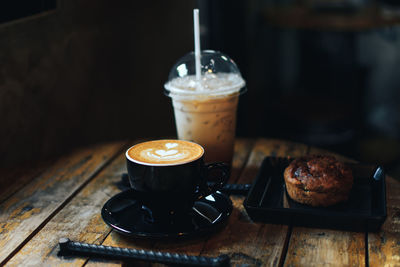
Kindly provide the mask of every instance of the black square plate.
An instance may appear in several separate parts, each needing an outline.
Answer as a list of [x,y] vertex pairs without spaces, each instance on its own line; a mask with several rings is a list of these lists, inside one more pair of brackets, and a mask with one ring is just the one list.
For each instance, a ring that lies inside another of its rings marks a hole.
[[353,171],[354,183],[349,198],[347,202],[335,205],[327,208],[313,207],[301,204],[291,200],[286,191],[283,175],[284,170],[292,159],[273,157],[266,157],[263,162],[260,169],[244,202],[244,206],[252,220],[268,223],[283,224],[300,226],[346,230],[361,232],[367,231],[378,231],[385,220],[387,215],[386,208],[386,199],[385,176],[383,169],[377,166],[358,164],[349,164]]

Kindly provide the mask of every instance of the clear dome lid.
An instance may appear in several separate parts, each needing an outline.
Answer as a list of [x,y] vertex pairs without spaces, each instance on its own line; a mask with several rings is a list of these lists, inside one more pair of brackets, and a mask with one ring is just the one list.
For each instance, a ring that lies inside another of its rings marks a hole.
[[168,80],[165,84],[165,94],[169,96],[192,97],[197,97],[202,95],[216,97],[231,94],[245,92],[245,82],[237,66],[233,60],[226,55],[220,52],[211,50],[203,50],[200,57],[201,67],[201,76],[199,80],[196,77],[195,55],[194,52],[190,52],[177,61],[170,72]]

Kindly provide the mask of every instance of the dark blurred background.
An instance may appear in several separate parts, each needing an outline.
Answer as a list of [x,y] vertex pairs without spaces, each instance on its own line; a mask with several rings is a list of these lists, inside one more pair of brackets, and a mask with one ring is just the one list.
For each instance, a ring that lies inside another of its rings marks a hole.
[[3,0],[0,5],[0,141],[1,165],[10,166],[56,156],[79,146],[111,140],[175,136],[173,113],[170,100],[161,93],[169,71],[177,59],[193,49],[192,8],[200,8],[202,48],[223,51],[235,60],[247,82],[248,92],[240,98],[237,135],[241,137],[267,137],[287,139],[329,149],[365,162],[383,164],[392,176],[400,178],[400,5],[399,1],[345,0],[251,0],[131,1],[82,0],[78,1],[55,0]]

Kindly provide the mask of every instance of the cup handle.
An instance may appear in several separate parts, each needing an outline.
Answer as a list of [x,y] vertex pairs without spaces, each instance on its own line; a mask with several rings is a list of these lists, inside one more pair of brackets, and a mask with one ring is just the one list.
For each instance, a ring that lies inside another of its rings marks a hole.
[[[197,199],[200,199],[209,195],[216,192],[217,190],[221,190],[228,180],[230,175],[230,169],[228,165],[224,163],[220,162],[215,162],[217,163],[213,163],[207,164],[205,166],[204,182],[201,186],[198,194]],[[211,172],[215,170],[219,170],[221,173],[216,180],[209,181],[209,177]],[[207,182],[212,182],[210,186],[210,183]]]

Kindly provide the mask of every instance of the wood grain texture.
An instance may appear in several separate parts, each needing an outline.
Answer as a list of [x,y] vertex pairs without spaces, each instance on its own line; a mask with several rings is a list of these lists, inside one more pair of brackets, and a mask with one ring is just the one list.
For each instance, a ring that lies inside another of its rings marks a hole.
[[[128,238],[121,235],[114,231],[113,230],[103,243],[103,245],[132,248],[143,249],[149,249],[172,252],[175,253],[184,253],[192,255],[199,255],[203,249],[209,237],[209,236],[200,237],[195,239],[185,240],[179,240],[172,242],[154,242],[150,240],[143,240]],[[232,167],[231,177],[229,182],[235,182],[240,174],[248,158],[254,142],[248,139],[237,139],[235,143],[235,152]],[[138,261],[133,261],[126,264],[133,266],[148,266],[149,264]],[[96,266],[98,263],[90,259],[87,266]],[[119,265],[119,262],[109,262],[106,266],[114,266]],[[164,266],[159,264],[151,264],[151,266]],[[221,233],[217,233],[219,236]]]
[[11,169],[4,169],[0,170],[0,203],[1,203],[14,194],[32,180],[38,176],[47,168],[51,165],[52,161],[47,161],[49,162],[38,163],[34,165],[27,165],[23,166],[15,167]]
[[101,244],[110,232],[110,228],[102,221],[100,212],[103,205],[108,199],[120,191],[116,185],[120,181],[122,173],[126,172],[125,157],[122,152],[109,166],[103,170],[90,182],[56,215],[17,253],[7,264],[11,266],[22,266],[31,264],[38,265],[56,266],[63,264],[70,266],[81,266],[88,260],[85,258],[63,257],[56,256],[59,250],[58,246],[58,242],[61,237],[67,237],[72,240],[90,243]]
[[[234,205],[234,209],[227,227],[219,234],[211,238],[206,244],[201,255],[211,255],[216,256],[223,253],[229,255],[231,259],[231,263],[236,266],[278,266],[284,249],[288,226],[257,223],[252,222],[248,216],[243,206],[244,197],[235,196],[231,198]],[[255,144],[245,168],[237,182],[240,183],[251,183],[254,179],[258,171],[259,167],[265,156],[298,156],[306,153],[307,147],[303,145],[275,140],[258,139]]]
[[288,250],[286,257],[285,266],[365,266],[365,250],[364,233],[345,232],[325,229],[321,229],[298,227],[293,227]]
[[[293,227],[285,262],[285,266],[365,266],[365,234],[322,229],[315,229],[300,227]],[[349,159],[321,149],[311,148],[308,154],[329,154],[334,156],[343,161],[349,161]]]
[[45,225],[50,218],[78,191],[107,163],[121,150],[124,144],[123,142],[117,142],[108,144],[100,145],[90,148],[77,151],[58,160],[47,170],[15,194],[0,205],[0,264],[6,262],[8,258],[35,234],[41,227]]
[[[166,242],[128,238],[112,231],[102,220],[100,214],[101,208],[108,199],[120,191],[115,184],[120,181],[122,173],[126,172],[125,159],[121,149],[125,143],[115,143],[76,152],[57,161],[48,169],[0,205],[0,263],[6,263],[10,266],[60,266],[163,266],[138,261],[124,262],[57,256],[59,237],[66,237],[79,241],[121,247],[150,249],[195,255],[214,256],[224,253],[229,255],[233,266],[325,266],[365,266],[365,235],[358,233],[278,225],[255,223],[248,216],[243,206],[244,196],[231,196],[234,207],[233,212],[225,228],[215,234],[188,240]],[[310,149],[304,145],[277,140],[259,139],[255,142],[247,139],[239,139],[235,146],[235,155],[230,183],[252,183],[265,156],[290,156],[295,157],[310,153],[324,154],[329,152],[318,149]],[[370,266],[399,266],[400,244],[400,184],[389,176],[387,180],[388,218],[379,233],[368,235]],[[120,155],[106,166],[116,153]]]
[[230,183],[237,183],[237,182],[245,167],[248,160],[253,147],[255,143],[255,140],[251,139],[245,139],[241,138],[243,139],[237,139],[235,142],[234,155],[232,163],[231,176],[229,182]]
[[309,154],[314,154],[327,155],[331,155],[333,156],[340,161],[345,162],[347,162],[356,163],[357,161],[350,158],[333,152],[320,148],[314,147],[310,147],[308,153]]
[[391,177],[386,177],[387,199],[387,218],[379,233],[368,233],[369,266],[373,267],[386,266],[400,266],[400,183]]

